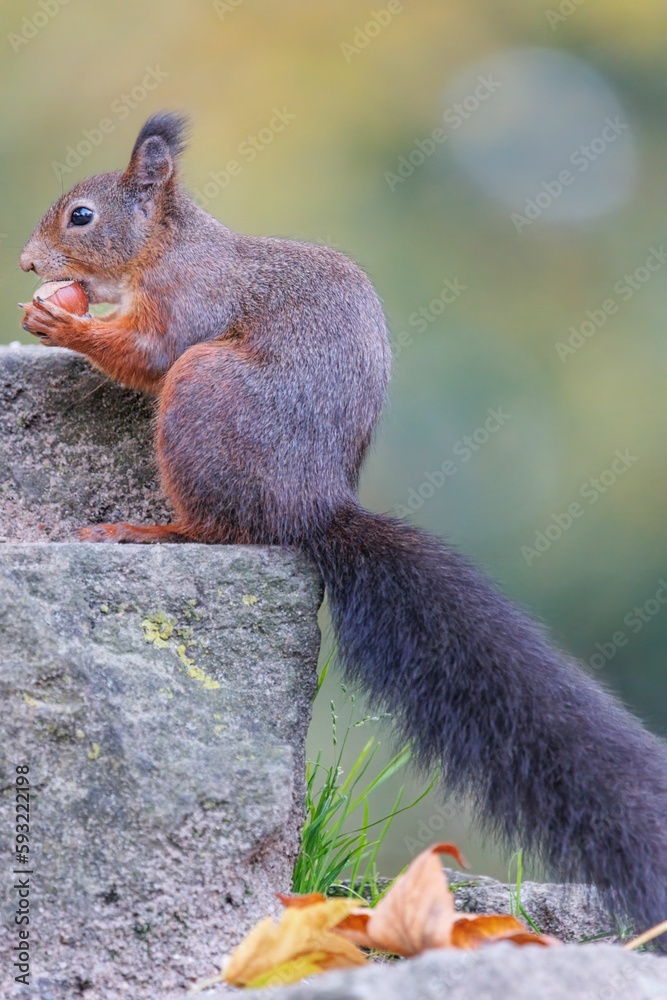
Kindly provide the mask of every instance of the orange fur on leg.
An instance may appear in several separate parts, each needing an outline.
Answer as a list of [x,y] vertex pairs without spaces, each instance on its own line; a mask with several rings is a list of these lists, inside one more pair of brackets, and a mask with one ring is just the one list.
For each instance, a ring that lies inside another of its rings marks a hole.
[[136,526],[121,522],[116,524],[102,524],[85,527],[77,530],[76,535],[81,542],[106,543],[134,543],[147,544],[165,542],[185,542],[190,540],[187,535],[182,532],[178,524],[173,524],[158,526]]

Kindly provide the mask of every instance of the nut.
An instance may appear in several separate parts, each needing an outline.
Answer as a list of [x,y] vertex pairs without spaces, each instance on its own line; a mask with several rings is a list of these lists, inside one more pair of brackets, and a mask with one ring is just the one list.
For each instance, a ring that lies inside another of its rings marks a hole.
[[44,300],[49,300],[61,308],[73,314],[81,316],[88,312],[89,301],[83,286],[75,281],[54,281],[43,283],[35,292],[33,298],[39,297]]

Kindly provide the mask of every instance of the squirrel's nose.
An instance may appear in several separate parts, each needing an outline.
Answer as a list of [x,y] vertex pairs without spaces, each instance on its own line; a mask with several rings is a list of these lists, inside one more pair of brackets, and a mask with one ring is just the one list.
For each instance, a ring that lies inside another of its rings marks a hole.
[[45,249],[39,239],[35,239],[33,235],[25,244],[19,257],[19,265],[23,271],[28,272],[33,271],[38,274],[42,266],[42,262],[41,258],[43,258]]
[[28,272],[35,269],[33,260],[31,254],[24,250],[21,254],[19,258],[19,264],[22,270]]

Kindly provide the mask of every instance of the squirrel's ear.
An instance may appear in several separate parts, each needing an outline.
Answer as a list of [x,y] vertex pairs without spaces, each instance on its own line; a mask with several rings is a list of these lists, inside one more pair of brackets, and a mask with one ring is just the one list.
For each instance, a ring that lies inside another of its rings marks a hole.
[[164,185],[174,173],[174,164],[167,146],[160,137],[153,136],[146,139],[139,147],[135,147],[130,163],[124,174],[125,181],[130,185],[140,190]]
[[152,189],[164,186],[175,175],[177,162],[185,146],[185,138],[188,122],[185,117],[174,113],[161,112],[153,116],[145,123],[136,140],[129,164],[123,176],[124,182],[145,195]]

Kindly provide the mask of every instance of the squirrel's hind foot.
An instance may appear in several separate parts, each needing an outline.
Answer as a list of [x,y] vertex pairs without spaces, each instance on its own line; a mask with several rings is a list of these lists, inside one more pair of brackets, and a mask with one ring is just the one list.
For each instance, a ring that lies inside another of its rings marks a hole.
[[94,543],[133,543],[148,544],[164,542],[185,542],[189,540],[186,535],[181,532],[177,524],[171,524],[160,526],[136,526],[123,522],[115,524],[99,524],[78,529],[75,534],[79,541]]

